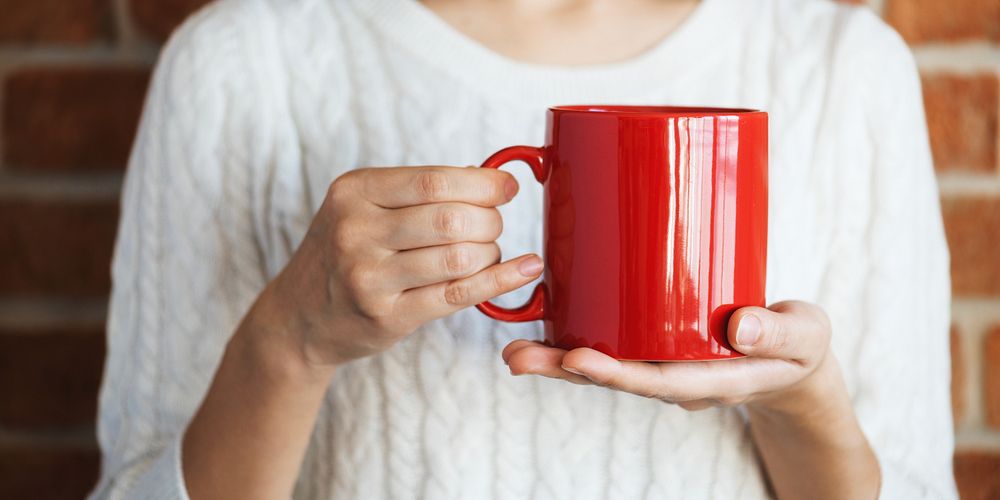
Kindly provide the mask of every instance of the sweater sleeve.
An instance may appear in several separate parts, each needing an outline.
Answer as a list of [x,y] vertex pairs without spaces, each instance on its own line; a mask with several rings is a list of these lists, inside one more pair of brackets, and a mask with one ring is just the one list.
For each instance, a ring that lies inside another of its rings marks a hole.
[[181,468],[180,437],[207,389],[231,332],[265,282],[265,272],[252,218],[253,141],[247,139],[253,95],[238,30],[245,15],[235,1],[212,4],[185,23],[167,45],[156,68],[125,179],[120,222],[112,267],[113,287],[107,328],[108,354],[100,399],[98,436],[103,455],[101,477],[90,499],[187,499]]
[[952,473],[953,429],[950,401],[949,327],[950,289],[948,255],[926,127],[918,73],[911,53],[902,40],[872,15],[867,36],[861,43],[849,76],[861,90],[868,130],[871,164],[866,166],[870,183],[853,187],[868,190],[869,215],[863,261],[854,267],[864,274],[860,316],[861,339],[853,375],[855,384],[854,403],[859,420],[877,455],[882,471],[881,499],[957,499]]

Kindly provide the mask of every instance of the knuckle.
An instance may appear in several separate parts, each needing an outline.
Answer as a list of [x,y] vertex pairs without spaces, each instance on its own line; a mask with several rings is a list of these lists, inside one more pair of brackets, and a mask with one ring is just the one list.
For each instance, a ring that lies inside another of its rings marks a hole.
[[332,202],[339,202],[350,196],[355,190],[356,178],[361,174],[357,171],[350,171],[336,178],[328,187],[327,196]]
[[357,296],[366,296],[371,289],[374,282],[373,272],[364,266],[355,266],[347,271],[346,278],[347,284],[350,290]]
[[434,202],[446,199],[449,194],[450,187],[447,175],[442,172],[434,170],[426,170],[418,174],[416,185],[419,198],[426,202]]
[[681,395],[671,391],[662,389],[658,389],[648,386],[644,386],[641,391],[641,395],[650,399],[657,399],[668,403],[677,404],[684,402],[689,402],[696,398],[690,397],[684,397]]
[[340,221],[331,231],[331,242],[334,247],[335,248],[342,251],[354,248],[357,239],[357,235],[352,223],[349,219]]
[[444,300],[448,305],[455,306],[462,306],[470,303],[472,292],[470,284],[464,281],[457,281],[449,284],[445,287],[444,294]]
[[502,256],[502,251],[497,243],[494,242],[490,244],[489,250],[491,258],[491,262],[499,262]]
[[700,398],[695,394],[686,394],[666,384],[643,384],[642,391],[647,398],[656,399],[666,402],[676,404],[683,402],[691,402]]
[[636,394],[648,399],[654,399],[672,403],[676,402],[676,399],[668,397],[669,395],[662,394],[656,391],[649,387],[640,387],[636,392]]
[[771,347],[773,352],[777,353],[786,352],[790,349],[794,348],[795,340],[786,327],[779,323],[774,328],[774,334],[772,337]]
[[369,319],[376,328],[385,331],[394,331],[396,327],[396,320],[391,313],[391,304],[385,297],[376,295],[367,294],[356,299],[356,306],[361,315]]
[[710,401],[716,406],[721,406],[730,407],[737,406],[743,403],[745,398],[741,396],[725,396],[721,397],[713,398]]
[[672,404],[678,404],[683,401],[687,401],[686,399],[677,397],[670,393],[661,392],[649,387],[646,387],[636,393],[648,399],[658,400],[664,402]]
[[671,403],[675,401],[670,399],[653,385],[640,380],[636,380],[628,375],[621,372],[609,374],[598,384],[602,386],[614,388],[628,392],[649,399],[663,400]]
[[448,275],[453,276],[463,276],[468,274],[471,270],[472,259],[471,254],[471,250],[465,245],[452,245],[445,250],[444,257],[444,267]]
[[435,228],[439,235],[444,238],[450,240],[461,238],[465,233],[468,225],[468,218],[462,210],[452,207],[440,208],[435,220]]
[[492,232],[490,234],[490,239],[494,240],[498,238],[502,234],[503,230],[503,219],[498,209],[490,209],[490,227],[492,228]]
[[499,269],[488,272],[489,284],[493,293],[500,293],[506,291],[509,287],[507,276],[508,275]]

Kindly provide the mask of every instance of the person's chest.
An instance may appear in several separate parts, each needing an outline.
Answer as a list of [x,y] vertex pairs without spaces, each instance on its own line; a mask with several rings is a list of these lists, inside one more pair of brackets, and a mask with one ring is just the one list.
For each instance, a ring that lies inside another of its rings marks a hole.
[[[843,184],[838,154],[821,154],[838,149],[822,131],[825,93],[808,85],[793,87],[783,69],[761,70],[764,61],[753,61],[750,50],[734,55],[723,50],[707,51],[705,57],[686,72],[652,78],[637,91],[625,92],[614,85],[567,91],[565,97],[496,92],[495,87],[479,86],[409,54],[404,48],[390,46],[368,34],[358,31],[351,56],[301,68],[305,75],[290,75],[291,82],[313,82],[290,91],[287,105],[296,131],[275,148],[291,148],[301,152],[285,162],[273,162],[267,177],[280,180],[280,187],[265,197],[271,203],[261,211],[270,214],[271,233],[284,235],[280,244],[272,245],[271,272],[277,272],[301,238],[313,213],[318,209],[332,180],[353,168],[420,165],[475,166],[501,147],[517,144],[540,145],[544,142],[546,107],[560,104],[633,103],[667,105],[701,105],[758,108],[770,112],[769,258],[767,296],[768,301],[787,299],[818,300],[828,268],[839,221],[848,215],[838,210],[839,186]],[[504,218],[504,231],[499,243],[505,257],[541,250],[542,190],[523,164],[511,164],[508,168],[522,184],[518,197],[500,210]]]

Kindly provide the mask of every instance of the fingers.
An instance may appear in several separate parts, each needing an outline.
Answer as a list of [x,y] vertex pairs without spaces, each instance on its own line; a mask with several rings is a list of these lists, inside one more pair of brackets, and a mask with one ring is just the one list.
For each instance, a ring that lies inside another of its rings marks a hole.
[[717,401],[702,399],[703,400],[698,400],[682,402],[677,405],[688,411],[700,411],[720,405],[721,404]]
[[642,396],[679,404],[694,411],[722,403],[716,398],[722,397],[730,402],[740,398],[740,384],[733,384],[735,376],[702,363],[658,364],[643,362],[620,362],[598,351],[586,347],[567,351],[520,339],[509,344],[502,354],[513,375],[534,374],[554,378],[564,379],[579,384],[594,384]]
[[512,375],[519,375],[530,374],[566,380],[573,383],[584,385],[594,385],[591,381],[585,377],[568,371],[562,368],[562,360],[566,353],[565,350],[526,340],[514,340],[503,350],[502,357],[509,367]]
[[406,207],[387,212],[379,240],[387,248],[398,250],[418,248],[461,242],[494,242],[502,232],[503,223],[499,211],[494,208],[485,208],[463,203],[448,202]]
[[428,247],[398,252],[385,259],[382,264],[383,275],[385,279],[383,287],[394,290],[406,290],[442,282],[468,277],[496,263],[500,256],[499,247],[494,243],[478,243],[464,242],[454,244]]
[[514,197],[518,190],[517,181],[509,173],[494,169],[447,167],[402,167],[365,169],[361,186],[362,196],[377,205],[387,208],[396,208],[442,202],[461,202],[486,207],[492,207],[506,203]]
[[700,398],[701,394],[690,394],[689,386],[682,377],[665,377],[661,369],[663,365],[643,362],[622,362],[596,350],[585,348],[571,350],[563,359],[563,366],[566,370],[583,375],[597,384],[646,397],[661,399],[670,402],[683,401]]
[[728,325],[728,335],[730,343],[739,351],[750,356],[791,360],[807,363],[819,362],[828,348],[831,332],[829,320],[823,310],[815,305],[798,301],[787,301],[774,304],[768,309],[753,307],[742,308],[734,313]]
[[769,390],[787,383],[790,371],[776,365],[785,364],[781,361],[746,358],[721,362],[696,362],[656,363],[633,361],[619,361],[594,349],[580,348],[569,351],[562,361],[562,367],[569,371],[581,374],[597,384],[646,397],[659,399],[671,403],[677,403],[707,399],[720,401],[722,405],[737,404],[749,395],[762,390]]
[[603,353],[589,348],[577,348],[568,352],[520,339],[509,344],[503,353],[503,357],[510,367],[512,374],[534,374],[563,379],[580,384],[590,383],[642,396],[680,405],[687,410],[695,411],[714,406],[733,406],[790,385],[801,378],[802,367],[790,361],[749,357],[721,362],[696,362],[656,363],[632,361],[618,361]]
[[[564,360],[568,353],[562,349],[547,346],[541,343],[524,340],[514,340],[502,352],[503,361],[508,364],[512,375],[530,374],[565,380],[582,385],[593,385],[596,383],[585,376],[572,372],[579,368],[566,366]],[[688,400],[669,400],[661,394],[657,393],[653,395],[651,390],[644,390],[646,396],[656,397],[676,404],[689,411],[698,411],[724,405],[722,401],[714,397]],[[570,364],[580,360],[571,360]],[[731,404],[735,401],[726,401]]]
[[480,303],[528,284],[540,275],[543,267],[542,261],[537,255],[529,254],[512,260],[491,266],[469,277],[442,283],[438,283],[405,291],[398,299],[397,304],[417,321],[422,323],[448,315],[457,311]]

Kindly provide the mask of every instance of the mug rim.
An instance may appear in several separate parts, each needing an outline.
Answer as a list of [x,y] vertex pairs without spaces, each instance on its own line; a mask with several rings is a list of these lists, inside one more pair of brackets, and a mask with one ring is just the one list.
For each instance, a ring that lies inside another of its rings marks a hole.
[[642,116],[687,117],[725,116],[742,116],[762,114],[767,114],[763,111],[747,108],[729,108],[706,106],[678,106],[656,105],[615,105],[602,104],[598,105],[563,105],[553,106],[548,109],[554,113],[568,113],[593,116]]

